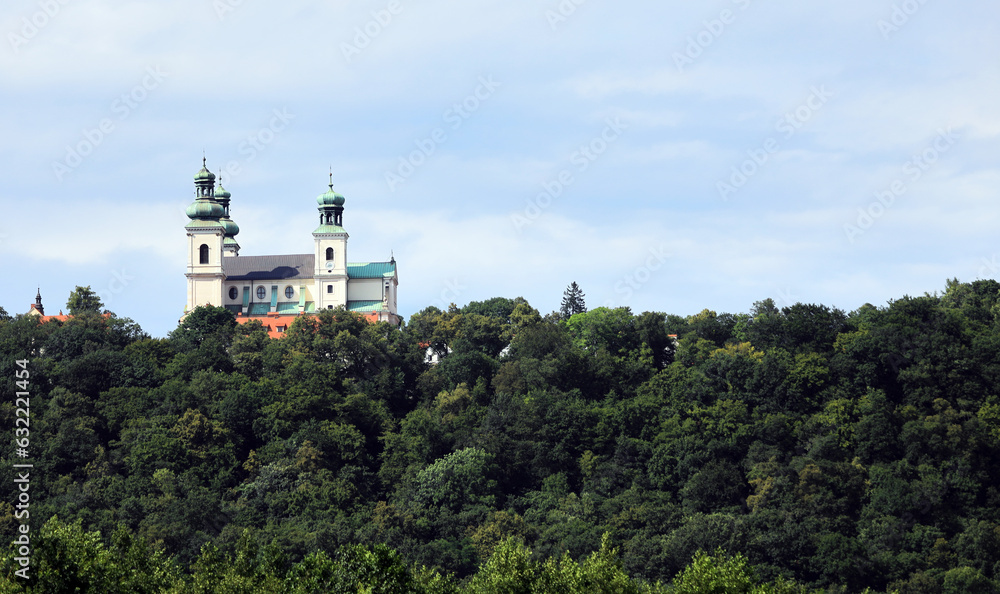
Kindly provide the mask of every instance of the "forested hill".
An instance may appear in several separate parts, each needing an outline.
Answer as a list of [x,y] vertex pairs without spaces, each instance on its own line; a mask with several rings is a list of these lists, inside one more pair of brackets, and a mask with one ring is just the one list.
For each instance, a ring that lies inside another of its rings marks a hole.
[[[691,317],[600,308],[564,319],[541,315],[522,299],[497,298],[444,312],[427,307],[399,330],[337,309],[298,319],[278,341],[257,324],[238,325],[224,308],[197,308],[167,339],[151,339],[131,320],[81,311],[66,323],[0,315],[0,415],[9,434],[0,471],[0,538],[14,540],[22,523],[14,464],[30,462],[31,580],[17,578],[17,547],[9,547],[0,561],[0,591],[166,592],[641,592],[801,592],[997,592],[1000,567],[1000,283],[986,280],[965,284],[950,280],[943,294],[899,298],[880,308],[867,304],[850,313],[821,305],[757,302],[746,315],[704,311]],[[29,458],[15,458],[14,442],[18,391],[30,392]],[[424,363],[428,347],[441,357],[438,365]],[[708,591],[712,578],[730,585]]]

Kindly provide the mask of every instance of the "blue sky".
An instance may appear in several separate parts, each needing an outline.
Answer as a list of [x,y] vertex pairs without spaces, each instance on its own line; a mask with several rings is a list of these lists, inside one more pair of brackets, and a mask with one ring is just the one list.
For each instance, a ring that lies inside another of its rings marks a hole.
[[946,279],[995,278],[1000,270],[1000,31],[1000,5],[992,1],[893,0],[660,2],[595,0],[423,2],[377,0],[357,2],[230,0],[9,0],[0,11],[0,120],[6,141],[0,145],[0,274],[0,305],[12,313],[24,313],[40,285],[48,314],[61,308],[75,285],[90,285],[112,310],[160,337],[175,327],[185,305],[185,208],[193,199],[193,178],[205,151],[211,171],[223,174],[244,255],[311,252],[317,195],[325,191],[331,165],[336,189],[347,197],[345,216],[351,261],[384,260],[393,252],[399,264],[401,314],[499,296],[523,296],[544,313],[557,309],[564,288],[575,280],[586,293],[588,306],[610,305],[688,315],[705,308],[740,313],[767,296],[782,305],[808,301],[853,310],[863,304],[943,289]]

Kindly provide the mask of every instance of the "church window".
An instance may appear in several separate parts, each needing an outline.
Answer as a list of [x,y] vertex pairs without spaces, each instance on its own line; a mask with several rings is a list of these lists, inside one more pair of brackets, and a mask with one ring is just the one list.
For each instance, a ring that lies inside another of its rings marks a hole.
[[333,248],[328,247],[326,250],[325,254],[325,258],[328,262],[329,261],[334,259],[334,252]]
[[262,300],[266,298],[266,289],[262,286],[258,286],[256,290],[256,295],[259,300]]
[[287,286],[285,289],[285,294],[286,298],[290,299],[294,297],[294,290],[292,286]]
[[327,292],[328,294],[332,294],[333,292],[333,285],[328,285],[327,288]]
[[231,300],[236,300],[238,297],[238,289],[235,287],[231,287],[229,290],[229,296]]
[[200,255],[200,264],[209,264],[209,246],[206,244],[202,244],[199,249]]

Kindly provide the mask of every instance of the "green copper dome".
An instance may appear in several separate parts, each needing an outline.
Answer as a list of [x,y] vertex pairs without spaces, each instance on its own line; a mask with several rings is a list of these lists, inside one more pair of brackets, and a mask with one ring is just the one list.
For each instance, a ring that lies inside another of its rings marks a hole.
[[215,191],[214,196],[217,200],[228,199],[232,197],[231,193],[224,189],[220,182],[219,186]]
[[223,206],[215,202],[207,200],[197,200],[186,209],[187,216],[192,219],[220,219],[225,213]]
[[234,236],[238,234],[240,230],[238,225],[231,219],[227,217],[223,217],[220,222],[222,223],[226,236]]
[[203,167],[198,171],[194,177],[195,181],[215,181],[216,176],[208,170],[203,162]]
[[342,195],[335,192],[331,183],[328,191],[317,197],[317,202],[319,206],[342,206],[345,202],[345,197]]

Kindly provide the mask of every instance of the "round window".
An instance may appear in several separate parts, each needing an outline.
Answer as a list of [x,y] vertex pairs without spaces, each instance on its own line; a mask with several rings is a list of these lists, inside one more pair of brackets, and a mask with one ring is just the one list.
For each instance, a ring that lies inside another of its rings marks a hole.
[[236,300],[238,297],[238,289],[234,287],[233,287],[229,289],[229,296],[231,300]]
[[266,291],[264,287],[263,286],[259,286],[256,290],[256,295],[259,300],[262,300],[266,298]]
[[294,297],[294,290],[292,286],[287,286],[285,289],[285,294],[286,298],[290,299]]

